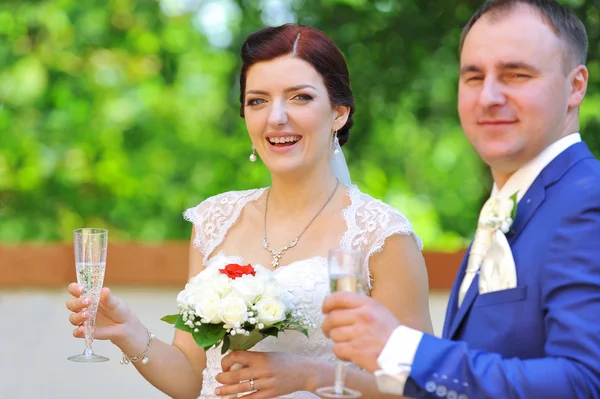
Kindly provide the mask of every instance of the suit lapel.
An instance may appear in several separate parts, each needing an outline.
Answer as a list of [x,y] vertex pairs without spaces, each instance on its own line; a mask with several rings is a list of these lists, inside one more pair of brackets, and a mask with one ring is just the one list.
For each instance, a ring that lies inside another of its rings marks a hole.
[[448,338],[453,339],[453,338],[461,323],[468,313],[479,292],[479,274],[476,274],[465,296],[461,305],[457,310],[455,317],[452,321],[450,329],[448,333]]
[[510,231],[506,234],[509,244],[512,244],[524,229],[533,215],[545,198],[545,186],[541,178],[537,178],[530,187],[526,193],[519,202],[517,206],[517,212],[514,223],[511,227]]
[[458,300],[458,294],[460,285],[464,277],[467,265],[470,249],[470,245],[463,259],[456,278],[449,298],[444,324],[443,333],[443,337],[448,339],[451,338],[450,331],[451,331],[452,323],[455,317],[458,310],[457,304]]
[[[535,212],[544,201],[546,188],[557,181],[576,163],[586,158],[594,158],[585,143],[581,142],[573,145],[564,151],[545,167],[519,202],[517,208],[517,213],[511,230],[507,235],[508,242],[511,246],[519,235],[520,235]],[[463,260],[458,276],[454,284],[449,301],[444,328],[444,338],[453,339],[459,327],[466,316],[478,295],[479,275],[476,275],[461,305],[457,310],[457,294],[465,272],[469,251]]]
[[545,199],[545,194],[546,188],[557,181],[575,164],[585,158],[593,158],[593,156],[587,147],[585,143],[581,142],[571,146],[560,154],[545,167],[534,181],[528,190],[519,202],[517,208],[517,214],[511,230],[507,235],[508,243],[512,244],[524,229],[535,212]]

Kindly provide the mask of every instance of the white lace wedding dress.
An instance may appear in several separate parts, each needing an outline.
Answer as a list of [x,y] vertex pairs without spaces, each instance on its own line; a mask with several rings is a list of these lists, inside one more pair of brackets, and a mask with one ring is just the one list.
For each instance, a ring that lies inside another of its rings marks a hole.
[[[278,338],[269,337],[258,343],[252,350],[264,352],[275,351],[293,353],[334,362],[331,341],[325,337],[320,328],[324,318],[321,309],[322,302],[329,293],[327,259],[319,255],[280,267],[274,271],[275,278],[297,297],[303,299],[317,327],[309,329],[309,339],[297,332],[281,333]],[[412,234],[421,249],[423,243],[414,233],[408,220],[396,209],[359,191],[357,187],[353,185],[347,188],[351,204],[342,211],[347,228],[340,241],[341,248],[363,251],[367,256],[367,267],[369,257],[382,249],[386,238],[395,234]],[[220,252],[208,260],[208,256],[221,244],[230,228],[236,223],[245,205],[260,198],[265,192],[265,188],[245,191],[228,192],[210,198],[193,208],[188,209],[184,214],[185,219],[194,223],[197,233],[193,244],[205,255],[204,262],[206,267],[221,267],[230,263],[245,264],[241,257]],[[210,397],[218,385],[214,377],[221,371],[221,355],[220,348],[213,348],[207,351],[207,366],[203,373],[203,386],[200,398]],[[292,398],[313,399],[319,397],[311,393],[302,391],[290,394],[281,398]],[[367,268],[366,280],[369,291],[373,285]]]

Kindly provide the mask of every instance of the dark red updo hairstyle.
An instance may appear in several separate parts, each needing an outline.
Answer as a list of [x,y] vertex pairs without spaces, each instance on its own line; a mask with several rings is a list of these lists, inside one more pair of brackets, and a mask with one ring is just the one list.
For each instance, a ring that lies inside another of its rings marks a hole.
[[244,117],[246,78],[248,69],[256,63],[270,60],[287,55],[292,55],[311,64],[322,77],[330,99],[332,106],[348,106],[350,110],[347,122],[338,132],[339,144],[343,145],[349,139],[349,131],[353,124],[354,98],[350,87],[349,72],[343,55],[331,39],[323,32],[313,27],[295,24],[286,24],[281,26],[264,28],[248,36],[241,49],[242,64],[240,79],[240,98],[241,108],[240,115]]

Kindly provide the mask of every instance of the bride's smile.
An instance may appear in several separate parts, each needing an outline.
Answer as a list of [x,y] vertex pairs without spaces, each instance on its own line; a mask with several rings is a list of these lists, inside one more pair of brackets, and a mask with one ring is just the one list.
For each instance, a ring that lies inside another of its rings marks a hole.
[[278,153],[285,153],[295,148],[302,138],[302,136],[285,132],[280,133],[275,133],[267,134],[266,139],[270,145],[269,147],[273,152]]

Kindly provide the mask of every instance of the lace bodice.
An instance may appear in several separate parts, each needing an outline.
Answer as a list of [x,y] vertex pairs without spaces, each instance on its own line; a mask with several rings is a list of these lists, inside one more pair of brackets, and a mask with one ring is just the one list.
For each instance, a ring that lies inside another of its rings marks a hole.
[[[257,351],[274,351],[289,352],[329,361],[334,361],[331,341],[325,337],[320,328],[324,318],[321,311],[321,306],[325,296],[329,294],[327,267],[327,259],[321,256],[310,257],[275,269],[274,274],[279,284],[291,291],[294,296],[302,299],[317,327],[309,329],[309,339],[297,332],[284,332],[277,338],[269,337],[258,343],[252,350]],[[367,256],[366,280],[368,291],[373,287],[368,266],[368,260],[370,256],[382,250],[386,238],[395,234],[412,234],[421,249],[422,242],[413,232],[410,223],[401,213],[390,206],[359,191],[356,186],[351,186],[347,189],[351,204],[342,211],[347,228],[340,241],[341,248],[363,251]],[[219,252],[209,260],[209,256],[223,242],[229,229],[236,223],[245,205],[261,197],[265,189],[250,190],[224,193],[210,198],[193,208],[186,210],[183,217],[195,224],[196,232],[193,245],[204,254],[204,266],[220,268],[229,263],[247,263],[240,257]],[[221,370],[221,359],[220,348],[214,348],[207,351],[207,366],[203,373],[203,385],[201,397],[212,395],[218,384],[214,378]],[[312,399],[318,397],[309,392],[297,392],[284,397],[293,398]]]

